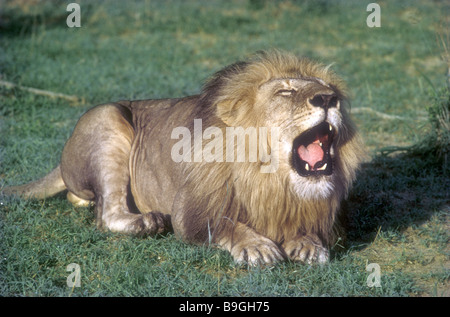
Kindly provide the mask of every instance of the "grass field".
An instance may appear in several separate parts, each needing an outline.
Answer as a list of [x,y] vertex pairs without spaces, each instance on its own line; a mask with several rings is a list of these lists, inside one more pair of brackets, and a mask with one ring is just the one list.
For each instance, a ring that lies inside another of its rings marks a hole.
[[[61,195],[42,201],[27,201],[0,196],[0,296],[450,296],[449,230],[450,186],[449,164],[430,148],[427,137],[435,132],[429,109],[438,104],[450,107],[448,86],[450,7],[447,1],[377,1],[381,8],[381,28],[369,28],[366,24],[368,1],[236,1],[32,1],[9,0],[1,2],[0,15],[0,79],[19,85],[79,97],[79,102],[45,96],[21,89],[0,86],[0,187],[30,181],[42,176],[58,164],[62,149],[80,115],[95,104],[124,99],[178,97],[198,93],[204,80],[216,70],[261,49],[278,48],[307,56],[332,66],[347,81],[351,91],[353,116],[364,138],[371,157],[364,165],[345,205],[348,212],[348,240],[343,250],[338,244],[333,249],[333,258],[328,265],[317,267],[285,262],[274,267],[250,269],[235,265],[227,253],[216,249],[187,245],[172,236],[144,239],[97,231],[92,208],[75,208]],[[81,28],[69,28],[66,24],[66,4],[76,2],[81,6]],[[74,262],[80,266],[81,287],[68,287],[66,266]],[[380,287],[368,287],[366,265],[377,262],[380,269]],[[397,151],[411,146],[418,151]]]

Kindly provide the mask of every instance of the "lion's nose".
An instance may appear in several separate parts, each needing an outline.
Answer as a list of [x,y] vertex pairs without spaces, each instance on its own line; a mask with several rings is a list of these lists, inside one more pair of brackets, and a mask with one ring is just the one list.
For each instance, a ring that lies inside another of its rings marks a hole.
[[335,94],[328,94],[330,95],[323,94],[319,94],[310,99],[309,98],[309,103],[314,106],[316,107],[320,107],[326,109],[334,107],[339,107],[339,103],[338,98]]

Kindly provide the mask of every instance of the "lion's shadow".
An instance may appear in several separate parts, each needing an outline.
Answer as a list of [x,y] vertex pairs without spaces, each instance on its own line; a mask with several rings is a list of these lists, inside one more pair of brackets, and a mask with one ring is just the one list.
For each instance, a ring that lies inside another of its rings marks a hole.
[[450,182],[450,168],[438,163],[433,158],[409,156],[405,155],[389,156],[378,155],[369,163],[364,164],[352,189],[347,200],[343,203],[343,221],[347,234],[346,248],[363,248],[374,240],[380,228],[384,232],[390,231],[401,232],[412,225],[419,225],[429,220],[433,214],[448,207],[450,202],[449,188]]

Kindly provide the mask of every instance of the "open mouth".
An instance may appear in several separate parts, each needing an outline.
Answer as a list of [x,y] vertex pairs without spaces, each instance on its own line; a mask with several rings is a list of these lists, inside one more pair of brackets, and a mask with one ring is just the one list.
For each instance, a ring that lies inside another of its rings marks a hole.
[[332,160],[330,152],[335,132],[331,124],[327,122],[323,122],[318,125],[308,130],[300,135],[294,140],[292,152],[293,158],[292,162],[295,169],[300,176],[331,175],[333,171]]

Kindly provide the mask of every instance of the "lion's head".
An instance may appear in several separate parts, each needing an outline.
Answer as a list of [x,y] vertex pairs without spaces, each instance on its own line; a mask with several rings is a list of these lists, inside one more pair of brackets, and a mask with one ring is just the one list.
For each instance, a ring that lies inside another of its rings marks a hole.
[[[278,174],[288,176],[292,188],[301,199],[326,199],[337,194],[340,197],[347,192],[363,155],[363,147],[347,111],[348,103],[344,82],[327,67],[304,58],[299,58],[291,54],[277,52],[262,52],[249,61],[235,63],[218,72],[205,85],[202,99],[205,104],[214,104],[218,115],[228,126],[253,127],[280,127],[279,148],[279,167]],[[274,148],[269,137],[268,142],[272,149]]]

